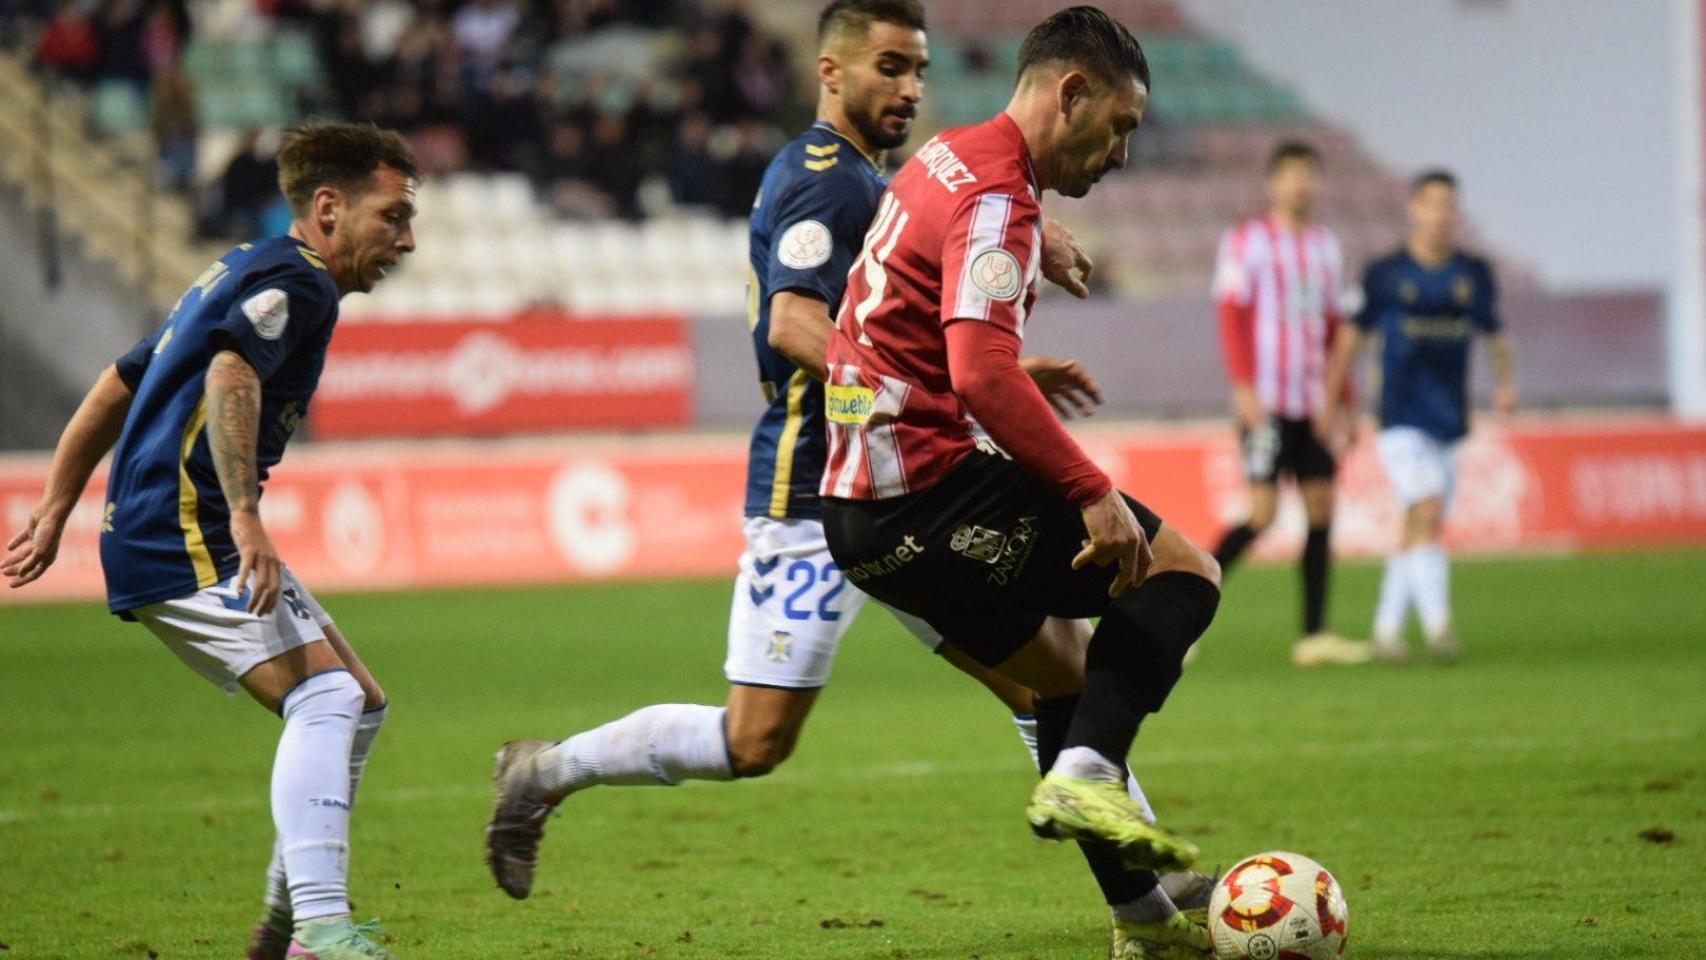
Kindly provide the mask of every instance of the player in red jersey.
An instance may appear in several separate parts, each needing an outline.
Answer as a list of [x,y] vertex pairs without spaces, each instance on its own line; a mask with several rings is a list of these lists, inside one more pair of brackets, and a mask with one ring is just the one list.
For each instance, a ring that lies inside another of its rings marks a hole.
[[[1159,710],[1180,675],[1182,658],[1212,620],[1219,598],[1217,563],[1138,502],[1120,494],[1066,432],[1020,363],[1019,353],[1040,270],[1041,191],[1081,197],[1106,173],[1121,166],[1148,101],[1150,71],[1132,34],[1094,7],[1073,7],[1038,25],[1021,46],[1019,84],[1006,111],[986,123],[945,132],[926,144],[893,179],[851,271],[827,359],[828,459],[821,488],[827,544],[848,580],[887,604],[923,618],[962,652],[1037,692],[1038,748],[1044,775],[1026,813],[1039,836],[1085,840],[1143,870],[1183,868],[1196,858],[1195,846],[1146,821],[1122,787],[1125,759],[1143,716]],[[1150,876],[1144,909],[1114,918],[1116,957],[1200,957],[1207,935],[1178,915]],[[1041,627],[1049,616],[1101,618],[1085,654],[1054,643]],[[977,444],[973,417],[1007,456]]]
[[1244,221],[1227,230],[1220,245],[1214,285],[1224,355],[1250,496],[1249,518],[1225,531],[1214,553],[1227,575],[1248,547],[1272,524],[1276,513],[1280,477],[1290,475],[1302,493],[1308,527],[1300,562],[1304,592],[1302,636],[1292,647],[1291,659],[1299,667],[1366,662],[1369,645],[1345,639],[1325,628],[1335,473],[1334,438],[1325,426],[1335,421],[1354,427],[1354,417],[1337,417],[1339,406],[1350,401],[1349,393],[1331,397],[1325,390],[1328,350],[1347,328],[1338,303],[1343,284],[1342,251],[1333,231],[1314,220],[1322,160],[1314,147],[1301,141],[1284,141],[1273,149],[1266,167],[1270,212]]

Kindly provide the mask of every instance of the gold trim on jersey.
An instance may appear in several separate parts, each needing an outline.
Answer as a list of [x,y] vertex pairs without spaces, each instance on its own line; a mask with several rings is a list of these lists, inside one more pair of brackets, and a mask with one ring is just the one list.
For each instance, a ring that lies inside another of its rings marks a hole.
[[325,263],[319,254],[310,248],[300,246],[296,246],[298,251],[309,264],[323,271],[328,269]]
[[810,378],[804,370],[796,370],[788,381],[787,410],[785,423],[778,439],[773,472],[772,493],[768,514],[773,518],[781,519],[786,517],[791,490],[792,470],[798,438],[803,425],[804,415],[803,405]]
[[206,588],[218,584],[217,569],[209,552],[199,521],[199,496],[188,470],[188,464],[197,438],[206,425],[206,400],[204,395],[197,403],[183,434],[179,472],[179,501],[180,523],[184,536],[185,548],[197,575],[198,588]]
[[882,166],[875,157],[867,153],[853,140],[831,126],[816,125],[817,129],[830,133],[854,148],[854,150],[870,164],[874,170],[880,174],[882,170]]
[[841,144],[835,144],[818,145],[814,144],[807,144],[803,146],[806,153],[814,157],[827,157],[839,151]]
[[830,168],[839,163],[839,157],[829,157],[831,158],[820,160],[805,160],[803,166],[807,169],[816,172],[821,172]]

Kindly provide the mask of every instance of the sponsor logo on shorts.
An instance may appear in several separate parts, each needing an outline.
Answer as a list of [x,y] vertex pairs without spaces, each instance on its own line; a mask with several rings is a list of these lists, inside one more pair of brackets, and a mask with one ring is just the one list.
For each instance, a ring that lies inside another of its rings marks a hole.
[[874,409],[874,392],[867,387],[831,384],[826,386],[825,415],[833,422],[849,424],[862,424],[868,421]]
[[305,602],[296,588],[292,587],[283,590],[280,596],[292,614],[299,619],[308,620],[311,616]]
[[885,575],[896,571],[908,564],[918,555],[924,552],[925,548],[917,543],[913,535],[907,535],[902,544],[893,551],[875,560],[861,563],[843,570],[846,580],[851,583],[858,584],[873,577]]
[[1023,517],[1006,539],[1006,545],[1001,555],[994,563],[994,570],[990,573],[989,580],[1000,585],[1005,585],[1020,573],[1030,558],[1037,540],[1036,517]]
[[998,531],[980,526],[962,524],[953,533],[950,540],[950,548],[972,560],[993,564],[999,559],[1006,545],[1006,536]]
[[971,560],[990,565],[989,581],[1003,586],[1022,571],[1034,549],[1038,536],[1036,525],[1037,517],[1021,517],[1011,532],[1003,532],[978,525],[964,524],[956,529],[950,538],[950,548]]
[[786,663],[791,660],[793,641],[792,635],[786,631],[774,631],[766,646],[765,657],[769,661],[777,663]]

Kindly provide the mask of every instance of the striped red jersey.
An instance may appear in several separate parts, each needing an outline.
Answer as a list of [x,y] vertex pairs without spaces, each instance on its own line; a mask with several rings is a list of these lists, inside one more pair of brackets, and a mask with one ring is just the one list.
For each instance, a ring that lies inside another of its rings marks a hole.
[[928,488],[975,447],[970,418],[950,379],[946,328],[954,322],[984,322],[1020,336],[1036,293],[1042,248],[1039,194],[1023,136],[1004,113],[989,122],[943,132],[924,145],[893,178],[851,271],[827,357],[828,458],[821,489],[823,496],[857,500],[884,499]]
[[1343,324],[1339,301],[1342,291],[1342,254],[1338,240],[1328,228],[1316,224],[1294,232],[1270,215],[1241,222],[1226,232],[1220,244],[1213,291],[1219,311],[1222,346],[1230,381],[1254,386],[1266,410],[1286,418],[1307,419],[1322,410],[1329,343]]

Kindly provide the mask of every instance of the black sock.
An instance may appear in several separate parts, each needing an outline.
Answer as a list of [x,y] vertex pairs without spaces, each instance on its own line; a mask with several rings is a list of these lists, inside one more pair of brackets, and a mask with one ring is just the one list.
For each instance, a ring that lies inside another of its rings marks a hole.
[[1235,564],[1258,535],[1247,522],[1227,530],[1214,552],[1215,558],[1221,567],[1223,575]]
[[1086,658],[1085,681],[1078,708],[1074,711],[1065,746],[1088,746],[1115,763],[1123,763],[1143,715],[1158,711],[1181,675],[1183,656],[1212,622],[1221,593],[1212,582],[1196,574],[1176,571],[1159,574],[1112,600],[1091,638]]
[[[1121,857],[1107,848],[1079,843],[1083,855],[1107,903],[1111,905],[1126,903],[1148,894],[1158,885],[1158,877],[1152,870],[1127,868]],[[1079,701],[1078,696],[1049,700],[1037,699],[1034,710],[1037,723],[1037,745],[1039,769],[1045,772],[1052,767],[1062,747],[1071,718]]]
[[1309,527],[1301,562],[1304,585],[1304,633],[1307,637],[1323,630],[1325,605],[1328,588],[1330,561],[1330,525]]

